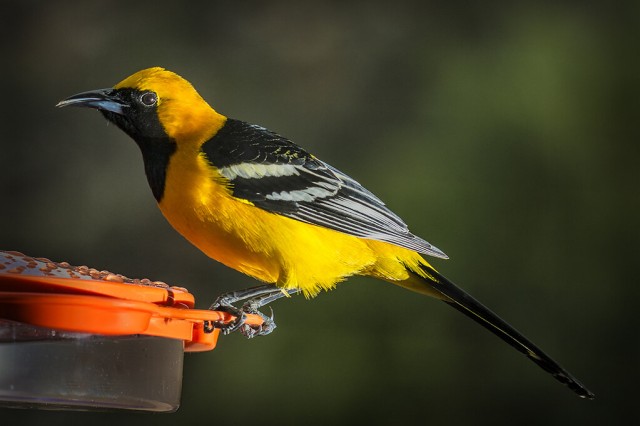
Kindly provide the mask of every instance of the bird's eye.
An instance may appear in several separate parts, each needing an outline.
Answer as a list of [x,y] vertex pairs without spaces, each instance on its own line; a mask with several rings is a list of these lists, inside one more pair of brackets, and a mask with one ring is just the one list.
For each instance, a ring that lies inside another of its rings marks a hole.
[[144,92],[140,97],[140,101],[143,105],[148,106],[154,106],[157,102],[157,95],[153,92]]

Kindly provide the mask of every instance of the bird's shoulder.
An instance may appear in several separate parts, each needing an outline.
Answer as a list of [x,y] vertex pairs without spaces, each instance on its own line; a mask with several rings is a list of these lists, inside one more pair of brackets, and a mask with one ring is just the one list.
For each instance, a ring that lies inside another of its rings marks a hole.
[[229,118],[216,134],[202,145],[202,150],[213,165],[219,168],[228,167],[243,163],[256,164],[281,164],[302,165],[306,163],[314,163],[314,157],[290,140],[264,127],[238,120]]

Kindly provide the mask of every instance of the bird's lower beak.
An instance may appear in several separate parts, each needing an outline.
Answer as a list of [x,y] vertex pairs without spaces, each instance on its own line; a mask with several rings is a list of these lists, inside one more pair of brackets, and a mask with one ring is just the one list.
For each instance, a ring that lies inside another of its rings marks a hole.
[[94,108],[100,110],[110,111],[120,115],[124,114],[124,109],[127,105],[124,103],[117,97],[114,89],[110,88],[106,89],[102,89],[89,91],[77,94],[59,102],[55,107],[60,107],[73,106]]

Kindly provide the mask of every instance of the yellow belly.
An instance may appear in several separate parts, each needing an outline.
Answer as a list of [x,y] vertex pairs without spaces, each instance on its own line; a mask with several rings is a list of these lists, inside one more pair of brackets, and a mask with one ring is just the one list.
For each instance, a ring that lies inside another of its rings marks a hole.
[[192,243],[210,257],[230,267],[263,281],[276,284],[285,288],[300,288],[306,296],[313,296],[323,289],[333,288],[336,283],[353,274],[364,274],[394,281],[405,279],[408,275],[398,256],[422,259],[416,253],[385,243],[363,239],[317,226],[308,224],[266,211],[233,197],[219,174],[206,165],[205,158],[190,156],[177,152],[172,159],[168,169],[164,197],[159,205],[163,213],[174,228]]

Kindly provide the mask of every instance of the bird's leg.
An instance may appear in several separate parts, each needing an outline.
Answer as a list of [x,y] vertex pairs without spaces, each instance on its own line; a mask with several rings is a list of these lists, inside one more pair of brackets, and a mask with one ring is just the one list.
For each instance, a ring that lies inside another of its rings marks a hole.
[[223,334],[226,335],[238,330],[244,323],[246,319],[246,314],[243,310],[236,307],[233,304],[239,301],[256,298],[278,292],[281,292],[272,283],[258,286],[236,291],[225,293],[218,297],[209,309],[227,312],[236,317],[235,320],[227,324],[216,322],[212,324],[208,321],[204,321],[204,328],[206,332],[212,332],[214,327],[220,328]]
[[274,320],[273,310],[271,310],[271,315],[267,316],[258,309],[269,304],[283,297],[288,297],[297,293],[301,290],[298,289],[279,289],[270,293],[266,293],[262,295],[254,297],[245,302],[242,308],[242,312],[249,314],[258,314],[263,320],[263,324],[257,327],[252,327],[246,324],[241,325],[240,330],[242,334],[249,338],[266,335],[272,332],[276,327]]

